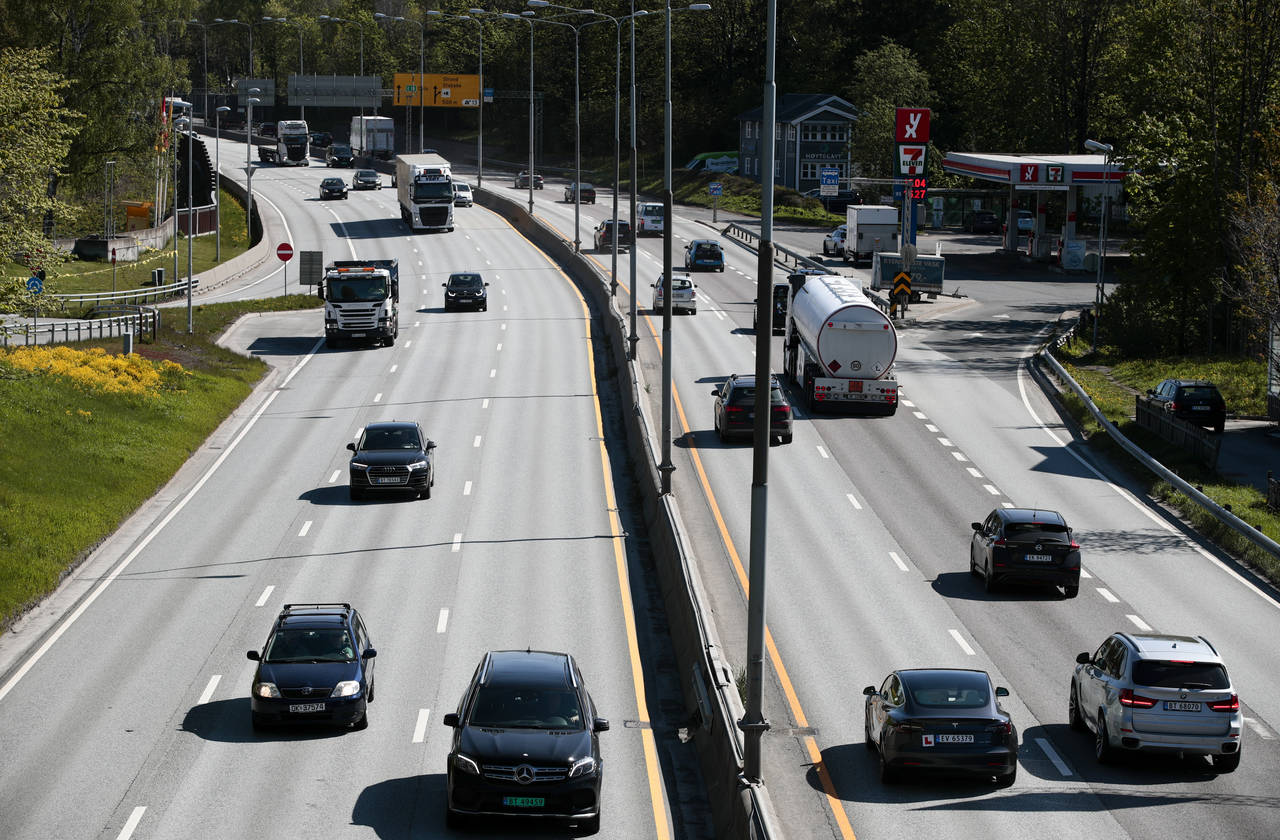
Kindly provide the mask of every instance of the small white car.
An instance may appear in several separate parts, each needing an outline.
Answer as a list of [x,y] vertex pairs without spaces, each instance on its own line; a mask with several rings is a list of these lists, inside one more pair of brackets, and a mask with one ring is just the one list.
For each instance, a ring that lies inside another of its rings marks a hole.
[[458,182],[453,182],[454,200],[454,205],[470,207],[473,206],[473,195],[471,187],[469,184]]
[[842,224],[834,229],[824,238],[822,249],[824,256],[841,256],[844,252],[844,247],[847,229],[847,225]]
[[[672,283],[672,309],[673,313],[683,310],[691,314],[696,314],[697,303],[696,298],[696,287],[690,274],[683,272],[673,272]],[[652,285],[654,289],[652,305],[652,310],[656,313],[662,313],[664,306],[664,276],[660,274],[657,281]]]

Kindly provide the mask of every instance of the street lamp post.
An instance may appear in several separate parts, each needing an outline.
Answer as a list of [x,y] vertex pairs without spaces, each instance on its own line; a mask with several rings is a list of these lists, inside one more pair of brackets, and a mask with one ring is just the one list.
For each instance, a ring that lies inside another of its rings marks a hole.
[[[360,64],[359,74],[362,79],[364,76],[364,38],[363,33],[364,25],[364,21],[335,17],[327,15],[319,15],[318,20],[322,22],[345,23],[353,23],[359,26],[360,34],[359,46]],[[365,112],[363,102],[360,107],[361,121],[361,130],[363,131]],[[363,136],[361,139],[361,147],[363,150]],[[354,138],[349,138],[349,141],[354,141]]]
[[215,130],[215,224],[216,254],[215,259],[219,264],[221,260],[220,251],[221,238],[220,223],[220,207],[221,203],[220,188],[220,119],[223,113],[229,113],[231,108],[227,106],[220,106],[216,109]]
[[483,140],[484,86],[483,31],[483,23],[478,19],[479,15],[486,14],[486,10],[475,8],[471,8],[468,15],[456,15],[448,14],[435,10],[427,10],[426,15],[466,21],[471,20],[478,24],[479,66],[478,72],[479,84],[477,147],[477,188],[483,188]]
[[[421,22],[401,16],[391,16],[378,12],[373,14],[375,19],[382,19],[399,22],[411,23],[418,26],[420,32],[419,67],[419,73],[417,83],[417,91],[419,102],[419,150],[423,149],[424,139],[423,127],[424,119],[425,97],[423,89],[423,83],[425,71],[424,59],[425,25]],[[406,130],[406,147],[409,143],[408,134]]]
[[252,248],[252,226],[253,204],[252,176],[253,168],[251,152],[253,147],[252,138],[252,107],[261,101],[254,95],[262,92],[259,88],[253,87],[246,91],[250,95],[246,101],[247,128],[246,135],[246,183],[247,199],[246,212],[247,240],[248,246]]
[[203,93],[203,104],[202,117],[207,127],[208,103],[208,84],[207,61],[207,30],[209,25],[194,19],[190,19],[187,24],[200,27],[202,31],[202,68],[204,92]]
[[253,26],[253,22],[243,21],[236,19],[231,19],[215,18],[213,24],[209,25],[226,24],[244,25],[249,28],[248,57],[248,69],[247,78],[251,80],[254,74]]
[[534,181],[535,177],[534,164],[534,22],[530,16],[532,12],[521,15],[507,12],[500,14],[502,18],[526,22],[529,26],[530,45],[529,60],[529,75],[528,140],[529,156],[527,185],[528,189],[528,212],[532,216],[534,212]]
[[[301,78],[304,74],[303,55],[303,28],[301,23],[297,22],[292,22],[283,17],[278,17],[264,16],[261,21],[271,23],[279,23],[293,26],[297,28],[299,44],[299,79],[301,84]],[[300,103],[300,119],[305,121],[305,105]]]
[[178,119],[173,118],[173,111],[181,109],[191,109],[191,104],[175,97],[169,100],[170,114],[172,121],[170,134],[173,139],[171,143],[173,150],[173,229],[174,253],[173,282],[177,282],[179,271],[179,256],[178,249],[179,233],[178,210],[178,171],[177,138]]
[[[574,67],[575,89],[575,161],[574,206],[575,229],[574,234],[574,252],[580,252],[580,204],[581,182],[580,135],[579,26],[557,21],[531,17],[526,18],[534,23],[565,27],[573,30],[575,42],[575,63]],[[575,14],[594,14],[594,10],[578,10],[552,4],[544,0],[528,0],[528,5],[540,8],[552,7],[566,9]]]
[[1095,308],[1093,322],[1092,352],[1096,353],[1098,337],[1098,323],[1105,294],[1105,263],[1107,239],[1107,222],[1110,185],[1110,162],[1114,149],[1112,145],[1088,139],[1083,143],[1086,149],[1104,153],[1105,157],[1102,204],[1099,238],[1099,254],[1095,292]]

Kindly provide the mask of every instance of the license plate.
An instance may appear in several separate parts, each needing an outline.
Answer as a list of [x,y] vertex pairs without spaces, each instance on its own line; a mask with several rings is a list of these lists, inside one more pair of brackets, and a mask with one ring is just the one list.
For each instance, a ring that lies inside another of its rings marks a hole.
[[1197,701],[1164,701],[1164,710],[1177,711],[1197,712],[1201,711],[1201,703]]
[[361,338],[366,337],[366,333],[361,332],[359,333],[353,333],[350,335],[354,338]]
[[374,477],[374,483],[384,485],[391,485],[404,483],[400,477]]
[[291,704],[288,708],[290,713],[298,713],[321,712],[325,710],[325,703],[310,703],[308,704]]
[[935,736],[936,743],[974,743],[974,734],[940,734]]
[[1026,562],[1046,563],[1054,561],[1052,555],[1032,554],[1027,554],[1025,557]]
[[1210,410],[1210,407],[1205,405],[1196,405],[1191,407],[1193,411],[1206,411]]
[[545,807],[545,798],[537,797],[517,797],[503,796],[503,805],[507,807],[528,808],[538,808]]

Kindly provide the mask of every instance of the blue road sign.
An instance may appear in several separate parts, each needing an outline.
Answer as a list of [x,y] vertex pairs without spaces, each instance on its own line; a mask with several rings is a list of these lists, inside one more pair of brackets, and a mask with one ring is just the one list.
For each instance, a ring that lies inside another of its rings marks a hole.
[[43,284],[39,277],[33,276],[27,280],[26,288],[32,293],[37,295],[42,293]]
[[824,167],[820,169],[820,196],[834,196],[838,195],[839,183],[839,170],[834,167]]
[[708,185],[709,194],[713,196],[719,196],[723,194],[723,186],[721,182],[713,182]]
[[483,93],[483,98],[485,102],[493,102],[494,94],[494,88],[484,88]]

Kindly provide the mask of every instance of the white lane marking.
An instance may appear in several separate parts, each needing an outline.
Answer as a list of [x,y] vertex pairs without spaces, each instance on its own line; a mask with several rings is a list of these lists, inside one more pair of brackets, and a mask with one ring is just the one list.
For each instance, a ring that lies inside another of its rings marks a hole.
[[412,344],[412,340],[407,340],[404,346],[407,348],[411,346]]
[[383,396],[381,392],[380,392],[375,395],[375,396],[373,400],[374,403],[380,402],[382,397]]
[[970,475],[975,478],[983,478],[983,475],[976,468],[972,467],[968,467],[967,470]]
[[504,312],[507,311],[508,311],[508,306],[504,304],[502,308]]
[[419,321],[415,321],[413,325],[415,327],[419,327],[421,324],[421,322]]
[[497,352],[501,352],[503,346],[501,343],[497,344],[496,349]]
[[1260,737],[1267,740],[1274,740],[1274,736],[1257,720],[1251,717],[1244,717],[1245,723]]
[[975,655],[975,651],[973,649],[956,629],[949,629],[949,633],[965,653],[970,656]]
[[1014,507],[1013,503],[1009,502],[1001,502],[1002,507],[1007,509],[1012,508]]
[[507,293],[505,289],[503,289],[499,291],[502,295],[506,295]]
[[491,369],[489,376],[489,378],[495,378],[496,376],[496,369]]
[[711,309],[712,313],[716,315],[719,320],[725,320],[725,316],[721,310],[717,309]]
[[313,521],[311,520],[306,520],[302,526],[298,535],[300,537],[305,537],[309,531]]
[[472,487],[473,486],[472,481],[466,481],[464,485],[463,491],[463,495],[467,496],[471,495]]
[[287,388],[291,381],[316,354],[325,340],[320,337],[307,354],[266,398],[240,431],[222,451],[206,471],[156,525],[134,547],[79,605],[13,674],[0,688],[0,702],[8,694],[75,622],[150,544],[155,537],[185,508],[253,428],[281,391]]
[[890,551],[889,556],[901,571],[905,572],[910,571],[908,567],[901,559],[897,553]]
[[261,607],[265,605],[270,597],[274,590],[274,585],[267,585],[263,592],[255,604],[255,607]]
[[481,446],[482,436],[476,435],[473,441],[473,448],[477,448]]
[[939,428],[932,424],[926,424],[926,429],[931,433],[935,434],[939,432]]
[[913,414],[917,419],[924,420],[928,419],[927,415],[923,412],[918,411],[914,411]]
[[398,365],[392,365],[389,371],[389,373],[395,373],[398,368]]
[[482,409],[486,409],[489,408],[489,404],[490,400],[486,397],[482,402]]
[[501,324],[500,329],[504,331],[507,329],[507,325],[508,324],[505,323]]
[[440,634],[444,633],[446,629],[449,615],[449,608],[442,608],[440,611],[437,624],[437,633]]
[[957,451],[953,451],[951,454],[957,461],[964,462],[968,461],[967,457],[961,452]]
[[1107,589],[1098,586],[1097,591],[1104,599],[1110,603],[1119,603],[1120,599]]
[[1152,630],[1152,627],[1142,620],[1138,615],[1129,614],[1125,616],[1141,631],[1148,632]]
[[905,407],[914,408],[915,404],[911,401],[906,399],[901,399],[900,404]]
[[825,449],[825,448],[820,445],[816,447],[819,454],[825,459],[829,459],[829,455]]
[[221,679],[221,675],[216,674],[211,677],[209,682],[199,698],[197,705],[203,705],[209,702]]
[[853,494],[846,494],[846,497],[856,510],[862,510],[862,507]]
[[338,479],[340,475],[340,470],[335,470],[329,479],[329,484],[335,483]]
[[462,533],[458,533],[454,535],[452,543],[451,552],[458,552],[460,549],[462,538]]
[[429,718],[430,709],[419,709],[412,740],[413,743],[422,743],[425,738],[425,734]]
[[948,438],[942,437],[938,437],[937,440],[942,446],[947,447],[954,447],[954,445]]
[[1054,765],[1061,775],[1068,777],[1074,775],[1067,764],[1060,758],[1047,739],[1041,738],[1035,738],[1036,742],[1049,759]]
[[985,484],[984,487],[991,495],[1000,495],[1000,491],[994,486],[989,484]]
[[1080,571],[1080,576],[1085,579],[1091,579],[1093,576],[1089,573],[1082,567]]
[[121,830],[117,836],[117,840],[129,840],[138,826],[147,806],[137,806],[133,810]]

